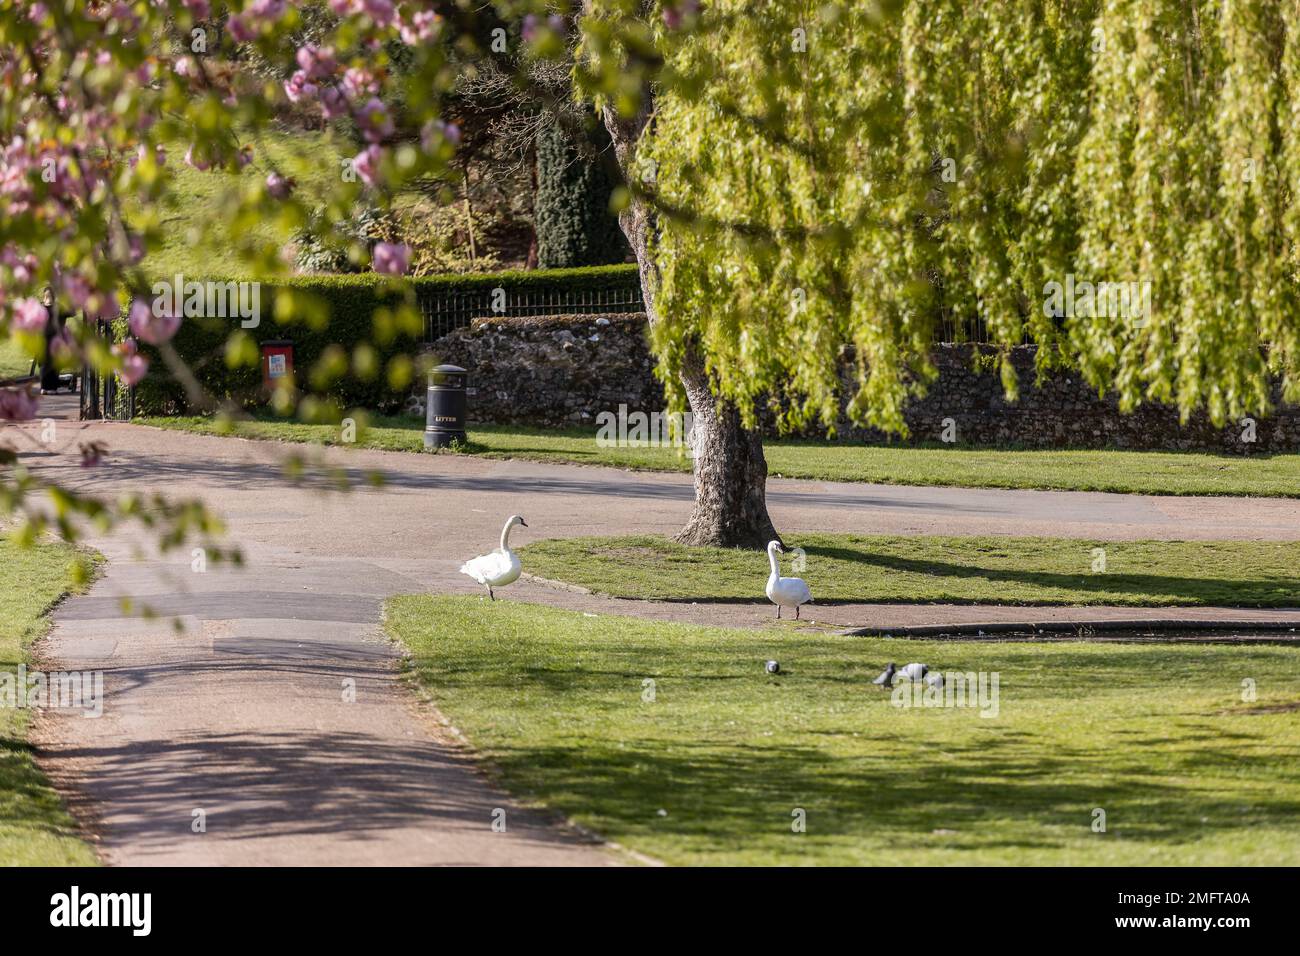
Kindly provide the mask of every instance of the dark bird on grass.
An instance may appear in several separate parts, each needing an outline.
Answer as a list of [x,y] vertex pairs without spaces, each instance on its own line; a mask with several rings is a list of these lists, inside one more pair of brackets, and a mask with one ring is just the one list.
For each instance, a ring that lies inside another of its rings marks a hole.
[[871,682],[884,688],[891,688],[896,671],[896,666],[894,662],[889,662],[885,670]]
[[913,682],[919,682],[929,673],[929,669],[928,665],[921,663],[910,663],[899,671],[899,676]]

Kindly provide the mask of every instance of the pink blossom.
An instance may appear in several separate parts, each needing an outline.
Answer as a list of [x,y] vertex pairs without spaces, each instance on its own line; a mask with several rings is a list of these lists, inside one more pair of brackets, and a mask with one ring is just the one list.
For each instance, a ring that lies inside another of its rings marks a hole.
[[207,19],[210,15],[210,5],[209,0],[185,0],[185,4],[193,17],[200,20]]
[[410,25],[402,24],[400,28],[400,34],[404,43],[413,46],[430,40],[436,35],[441,19],[440,15],[433,11],[421,10],[413,14]]
[[32,419],[36,416],[39,405],[39,399],[31,388],[26,386],[15,388],[0,388],[0,420],[11,421],[19,421]]
[[59,281],[61,290],[67,298],[74,310],[79,310],[83,308],[93,291],[88,280],[80,272],[69,272],[61,275]]
[[255,0],[248,11],[255,16],[274,21],[279,19],[285,12],[286,5],[285,0]]
[[157,345],[170,340],[176,333],[181,323],[181,316],[173,316],[160,310],[156,311],[142,299],[136,299],[132,304],[129,314],[128,323],[131,333],[140,340],[153,345]]
[[193,59],[188,56],[183,56],[175,61],[173,65],[173,71],[178,75],[184,77],[191,77],[197,74],[197,68]]
[[[521,34],[525,42],[532,42],[541,38],[542,30],[542,20],[537,14],[528,14],[524,20]],[[551,15],[546,19],[545,28],[550,32],[562,35],[565,31],[565,19],[559,15]]]
[[78,353],[78,346],[69,328],[64,327],[49,341],[50,356],[65,367],[75,363],[75,358]]
[[113,353],[119,357],[121,364],[118,375],[128,386],[133,386],[143,379],[147,373],[149,365],[148,360],[138,354],[137,345],[134,339],[127,338],[123,343],[113,346]]
[[192,144],[188,149],[183,161],[188,165],[199,171],[207,171],[210,167],[210,163],[207,162],[194,156],[194,147]]
[[35,333],[43,332],[49,317],[47,308],[36,300],[31,298],[25,298],[15,301],[13,308],[13,327],[19,331]]
[[296,54],[296,60],[299,66],[307,75],[309,79],[317,80],[329,78],[337,71],[338,67],[332,48],[319,48],[312,44],[308,44],[298,50]]
[[87,302],[86,309],[88,317],[112,320],[117,318],[121,311],[121,306],[115,293],[95,292]]
[[379,168],[382,157],[382,149],[376,145],[371,145],[356,156],[352,162],[355,171],[365,184],[372,187],[376,185],[379,175]]
[[274,198],[280,200],[286,199],[291,193],[293,186],[292,180],[288,179],[273,171],[266,177],[266,187],[269,194]]
[[337,88],[333,86],[327,86],[321,89],[319,99],[323,116],[327,119],[333,119],[346,114],[347,110],[347,103],[344,94]]
[[406,273],[409,269],[410,247],[405,244],[395,244],[383,242],[378,242],[372,250],[372,263],[374,271],[378,273],[401,275]]
[[378,81],[368,71],[354,67],[346,70],[341,83],[344,94],[350,99],[359,99],[363,96],[377,94],[379,89]]
[[372,98],[355,114],[355,119],[365,139],[372,143],[380,142],[394,133],[394,125],[385,105],[377,98]]
[[395,16],[395,7],[391,0],[360,0],[359,7],[377,25],[382,27],[390,24]]
[[309,80],[306,71],[298,70],[293,73],[288,81],[283,84],[283,88],[288,99],[295,104],[305,98],[309,99],[315,96],[317,92],[317,86]]
[[252,26],[241,16],[237,15],[228,18],[226,26],[229,33],[234,40],[241,43],[250,41],[254,38],[255,32]]
[[435,120],[426,125],[422,137],[422,144],[426,152],[435,152],[444,142],[449,143],[454,147],[459,145],[461,141],[461,131],[457,125],[440,120]]
[[237,167],[241,169],[249,165],[253,159],[254,151],[251,144],[245,144],[240,148],[235,157],[236,161]]

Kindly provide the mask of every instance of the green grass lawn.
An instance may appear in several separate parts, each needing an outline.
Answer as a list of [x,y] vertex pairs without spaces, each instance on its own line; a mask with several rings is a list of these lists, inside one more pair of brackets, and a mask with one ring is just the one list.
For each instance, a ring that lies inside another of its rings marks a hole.
[[[879,446],[799,440],[775,440],[765,443],[770,475],[793,478],[907,485],[1044,489],[1172,495],[1212,495],[1300,497],[1300,455],[1238,456],[1184,453],[1078,450],[1071,451]],[[598,448],[594,430],[528,428],[523,426],[476,426],[469,429],[470,442],[463,452],[491,458],[515,458],[606,466],[626,469],[689,472],[692,463],[671,447]],[[340,430],[337,426],[303,424],[269,419],[232,425],[206,417],[140,418],[142,424],[206,434],[227,434],[264,440],[340,444]],[[423,452],[423,422],[405,417],[377,418],[358,438],[357,447],[414,452]]]
[[0,379],[14,378],[26,376],[29,372],[31,367],[31,359],[11,338],[0,338]]
[[[0,865],[93,865],[97,861],[90,847],[77,836],[76,828],[57,795],[34,762],[32,751],[25,739],[29,711],[0,705]],[[54,543],[23,550],[0,538],[0,670],[15,674],[19,663],[27,660],[28,645],[45,632],[49,608],[64,594],[76,587],[70,567],[76,556],[71,549]]]
[[[1300,543],[1239,541],[1156,541],[1110,542],[1076,539],[987,537],[888,536],[813,533],[787,536],[781,573],[805,578],[819,602],[925,602],[1080,605],[1224,605],[1258,607],[1300,607]],[[765,553],[751,551],[688,547],[659,536],[547,539],[520,548],[525,571],[619,597],[697,601],[720,600],[765,602],[764,589],[770,568]],[[1096,547],[1105,550],[1105,572],[1093,572]],[[796,568],[795,547],[804,548],[803,569]]]
[[[150,276],[168,280],[178,272],[190,277],[245,275],[248,271],[238,251],[251,240],[282,242],[290,238],[270,216],[251,230],[228,226],[227,198],[242,182],[255,176],[265,177],[268,168],[263,161],[272,160],[283,173],[296,179],[298,193],[305,197],[321,196],[337,185],[342,155],[339,142],[319,132],[273,128],[248,141],[255,153],[255,165],[239,175],[219,170],[201,172],[184,164],[187,143],[168,143],[166,167],[176,178],[169,205],[148,207],[161,224],[161,244],[150,251],[142,266]],[[140,218],[140,209],[128,210],[131,219]]]
[[[554,808],[612,840],[674,864],[780,864],[1297,865],[1300,854],[1300,648],[1287,646],[1054,644],[912,641],[705,628],[576,613],[511,602],[407,596],[388,603],[388,630],[410,649],[413,675],[515,793]],[[869,682],[886,663],[916,660],[943,671],[999,673],[997,716],[972,707],[899,707]],[[1242,702],[1242,680],[1256,680],[1257,700]],[[1096,808],[1106,811],[1106,833],[1092,831]],[[791,831],[797,809],[806,811],[806,833]],[[779,659],[781,675],[765,674],[767,658]]]

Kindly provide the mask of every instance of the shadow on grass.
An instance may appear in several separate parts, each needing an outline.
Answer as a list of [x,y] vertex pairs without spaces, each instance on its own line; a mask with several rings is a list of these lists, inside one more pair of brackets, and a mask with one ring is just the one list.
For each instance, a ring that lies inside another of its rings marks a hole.
[[[1168,770],[1152,771],[1134,754],[1124,760],[1100,747],[1068,747],[1052,741],[1052,754],[1025,754],[1025,741],[988,737],[965,745],[946,742],[942,761],[883,754],[867,757],[836,757],[813,747],[753,743],[728,747],[707,743],[613,745],[599,741],[572,746],[517,745],[495,748],[491,755],[508,781],[525,787],[563,812],[589,815],[616,840],[637,840],[661,834],[685,839],[688,852],[720,856],[753,850],[795,855],[804,848],[790,842],[792,809],[805,809],[811,835],[840,842],[840,852],[879,854],[873,862],[889,863],[891,847],[927,847],[970,854],[1003,849],[1022,852],[1019,862],[1033,862],[1035,853],[1083,847],[1085,841],[1121,838],[1156,845],[1177,845],[1201,840],[1216,832],[1244,834],[1262,825],[1295,827],[1300,804],[1296,799],[1252,793],[1249,814],[1241,811],[1242,798],[1192,776],[1199,768],[1228,768],[1240,760],[1255,774],[1277,766],[1222,747],[1205,749],[1179,769],[1189,776],[1171,785]],[[1091,832],[1092,810],[1104,806],[1112,827],[1107,837]],[[1104,863],[1104,844],[1088,845]]]
[[68,835],[71,831],[59,797],[47,784],[35,764],[36,749],[27,741],[0,735],[0,828],[13,827],[21,831],[59,835]]
[[[894,571],[963,579],[975,579],[1095,594],[1121,593],[1134,597],[1166,599],[1172,597],[1176,603],[1191,605],[1228,603],[1232,606],[1277,607],[1300,605],[1300,581],[1280,577],[1266,580],[1193,578],[1153,574],[1131,574],[1111,573],[1092,575],[979,567],[932,560],[920,561],[893,555],[870,553],[864,560],[863,552],[842,548],[816,546],[807,549],[808,553],[850,563],[865,564]],[[1060,603],[1051,599],[1021,600],[999,597],[997,602],[1028,605]],[[952,603],[989,603],[942,597],[934,599]]]

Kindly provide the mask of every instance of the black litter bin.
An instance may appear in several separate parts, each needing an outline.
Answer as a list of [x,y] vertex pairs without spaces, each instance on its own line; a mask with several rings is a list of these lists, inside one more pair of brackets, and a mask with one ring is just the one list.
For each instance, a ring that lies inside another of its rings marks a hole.
[[426,407],[426,427],[424,435],[424,448],[429,449],[449,447],[453,442],[465,442],[467,438],[465,428],[467,401],[467,373],[465,369],[452,365],[440,365],[429,372]]

